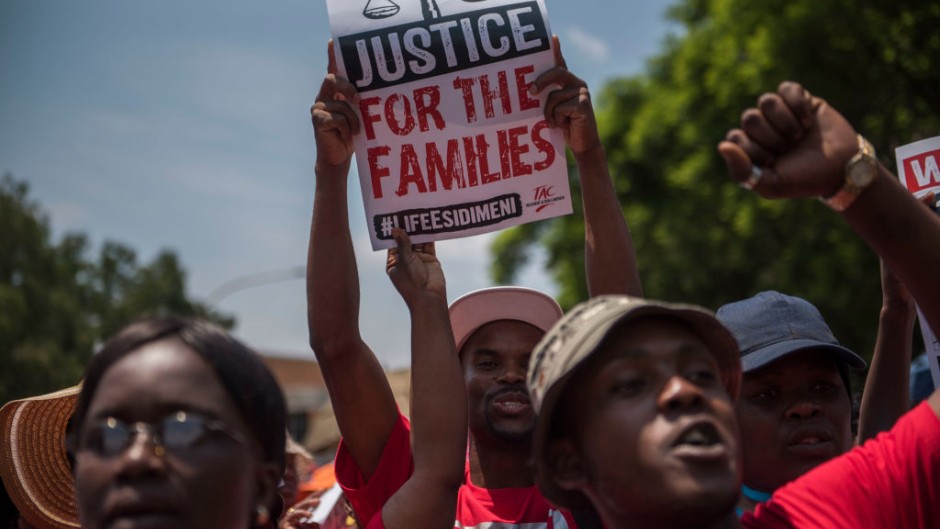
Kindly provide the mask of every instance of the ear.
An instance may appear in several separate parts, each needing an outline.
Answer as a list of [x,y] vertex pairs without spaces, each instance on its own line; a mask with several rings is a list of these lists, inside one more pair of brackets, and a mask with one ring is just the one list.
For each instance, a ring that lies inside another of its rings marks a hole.
[[547,450],[548,465],[554,482],[563,490],[581,490],[587,485],[587,474],[584,461],[574,440],[569,438],[551,440]]
[[[275,500],[277,496],[277,487],[281,478],[278,465],[272,462],[264,462],[257,465],[255,473],[256,489],[255,505],[251,507],[253,513],[256,506],[263,506],[270,509],[272,505],[275,505]],[[286,504],[282,506],[285,510],[290,506]]]

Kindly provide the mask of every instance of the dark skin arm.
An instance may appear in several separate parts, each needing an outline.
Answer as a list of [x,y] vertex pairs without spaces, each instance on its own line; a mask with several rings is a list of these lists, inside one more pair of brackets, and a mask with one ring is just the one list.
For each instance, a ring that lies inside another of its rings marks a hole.
[[550,127],[562,129],[568,146],[575,158],[581,183],[585,228],[585,260],[589,295],[618,294],[642,296],[642,292],[633,241],[609,173],[605,151],[600,140],[589,90],[586,83],[568,70],[560,49],[557,36],[552,39],[556,66],[537,77],[530,89],[535,95],[555,86],[549,95],[544,108],[545,118]]
[[[866,382],[860,410],[858,443],[861,444],[883,431],[888,431],[909,408],[909,397],[910,359],[912,355],[913,329],[916,316],[915,304],[909,291],[882,261],[880,264],[883,300],[879,318],[879,330]],[[918,199],[928,208],[935,199],[933,192]]]
[[443,272],[436,257],[433,243],[413,245],[403,230],[395,229],[393,234],[398,246],[389,252],[386,268],[389,276],[408,307],[411,317],[412,355],[411,371],[412,390],[411,411],[414,472],[398,491],[387,501],[382,510],[382,520],[388,529],[404,529],[416,527],[452,529],[456,513],[457,492],[463,481],[467,434],[467,409],[465,391],[449,317]]
[[317,148],[316,183],[307,267],[308,322],[311,345],[321,368],[345,445],[367,480],[375,470],[397,417],[397,405],[381,364],[372,351],[362,340],[358,323],[360,298],[358,273],[349,226],[347,202],[347,177],[354,150],[352,136],[359,131],[359,119],[350,104],[358,99],[355,88],[346,80],[338,76],[331,42],[329,52],[329,68],[311,112]]
[[[742,116],[741,128],[732,130],[718,148],[726,163],[732,179],[744,183],[748,178],[753,164],[763,168],[763,176],[753,190],[767,198],[815,197],[833,195],[844,183],[844,165],[857,151],[856,131],[841,114],[821,99],[814,97],[798,83],[784,82],[775,93],[762,94],[756,108],[746,110]],[[940,329],[940,281],[936,281],[936,271],[940,269],[940,219],[916,200],[884,166],[879,166],[879,175],[841,216],[880,257],[888,267],[909,289],[931,327]],[[934,412],[940,415],[940,392],[935,392],[928,400]]]
[[862,398],[859,422],[858,445],[891,428],[897,420],[908,410],[909,402],[908,390],[913,329],[916,311],[910,293],[882,262],[881,271],[883,302],[879,319],[879,331]]

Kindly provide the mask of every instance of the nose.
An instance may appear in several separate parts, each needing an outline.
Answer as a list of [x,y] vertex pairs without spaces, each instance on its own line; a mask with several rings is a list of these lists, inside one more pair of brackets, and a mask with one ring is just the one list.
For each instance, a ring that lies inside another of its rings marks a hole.
[[668,380],[660,393],[658,403],[661,410],[665,412],[673,412],[694,410],[701,407],[704,402],[704,397],[699,387],[683,377],[677,375],[672,377]]
[[122,465],[122,474],[129,475],[137,475],[160,471],[164,465],[164,457],[165,449],[158,441],[153,431],[138,424],[132,432],[128,447],[124,450],[120,457]]
[[803,419],[816,417],[822,414],[822,407],[813,401],[802,399],[788,407],[785,412],[785,416],[790,419]]
[[527,370],[525,366],[513,364],[506,367],[506,368],[500,375],[498,381],[504,384],[513,385],[525,384]]

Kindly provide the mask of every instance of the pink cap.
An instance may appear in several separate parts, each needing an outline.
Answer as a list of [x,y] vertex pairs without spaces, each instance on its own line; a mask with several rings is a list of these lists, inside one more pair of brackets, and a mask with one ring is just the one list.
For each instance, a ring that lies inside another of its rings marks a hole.
[[546,332],[564,315],[557,302],[551,297],[534,289],[504,286],[481,289],[465,294],[453,302],[449,308],[450,318],[458,354],[470,335],[482,326],[488,323],[501,320],[512,320],[528,323]]

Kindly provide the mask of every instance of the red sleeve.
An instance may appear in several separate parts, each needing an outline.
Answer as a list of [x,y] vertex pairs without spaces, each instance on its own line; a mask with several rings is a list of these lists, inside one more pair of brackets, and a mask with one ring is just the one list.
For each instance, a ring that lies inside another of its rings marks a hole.
[[354,511],[361,527],[372,526],[374,518],[378,518],[381,525],[381,510],[385,503],[407,480],[413,472],[413,462],[410,443],[410,421],[399,413],[399,418],[392,429],[377,467],[370,479],[366,480],[341,440],[335,459],[335,470],[336,478]]
[[877,529],[929,529],[940,528],[940,420],[929,405],[924,402],[901,418],[894,428],[844,455],[824,464],[777,491],[770,500],[742,518],[742,526],[747,529],[806,528],[830,528],[861,527]]
[[384,522],[381,515],[381,511],[374,515],[373,517],[366,527],[366,529],[385,529]]

